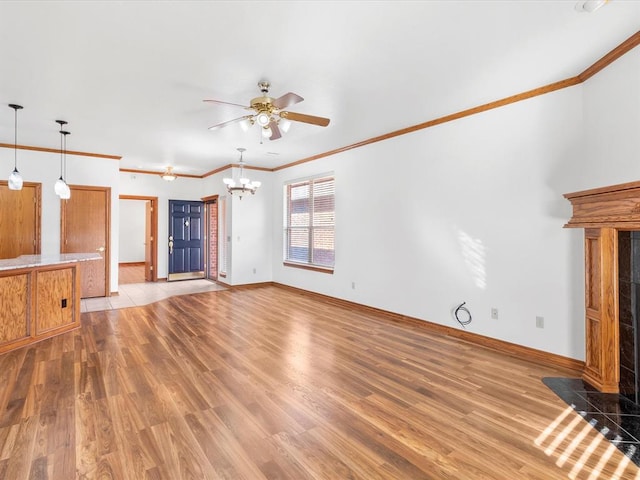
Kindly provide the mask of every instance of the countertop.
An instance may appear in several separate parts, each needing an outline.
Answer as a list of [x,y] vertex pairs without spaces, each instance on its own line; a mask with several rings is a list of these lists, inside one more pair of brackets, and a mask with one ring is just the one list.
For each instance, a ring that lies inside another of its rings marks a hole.
[[23,255],[13,259],[0,259],[0,271],[24,268],[38,267],[59,264],[87,261],[98,260],[102,258],[100,254],[96,253],[69,253],[65,254],[35,255]]

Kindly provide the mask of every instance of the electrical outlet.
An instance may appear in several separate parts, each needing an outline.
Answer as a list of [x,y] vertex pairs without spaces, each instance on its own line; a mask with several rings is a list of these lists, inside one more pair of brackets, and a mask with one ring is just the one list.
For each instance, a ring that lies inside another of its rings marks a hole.
[[498,319],[498,309],[496,308],[491,308],[491,318],[494,319]]
[[544,317],[540,316],[536,316],[536,328],[544,328]]
[[355,286],[355,282],[352,282],[351,286],[353,290],[354,288],[354,291],[356,287]]

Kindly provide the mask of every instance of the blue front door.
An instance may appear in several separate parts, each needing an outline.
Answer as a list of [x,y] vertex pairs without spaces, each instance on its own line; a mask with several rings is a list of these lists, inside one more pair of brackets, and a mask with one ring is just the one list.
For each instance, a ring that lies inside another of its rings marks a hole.
[[168,281],[200,278],[204,278],[204,232],[203,228],[204,220],[204,203],[200,201],[169,200],[169,236]]

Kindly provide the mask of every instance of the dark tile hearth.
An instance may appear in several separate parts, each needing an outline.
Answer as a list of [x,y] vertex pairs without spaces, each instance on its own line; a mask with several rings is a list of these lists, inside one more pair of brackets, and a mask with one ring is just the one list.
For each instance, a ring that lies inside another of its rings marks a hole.
[[599,432],[637,465],[640,466],[640,406],[622,395],[601,393],[584,381],[576,378],[560,378],[546,377],[541,381],[578,413],[594,428]]

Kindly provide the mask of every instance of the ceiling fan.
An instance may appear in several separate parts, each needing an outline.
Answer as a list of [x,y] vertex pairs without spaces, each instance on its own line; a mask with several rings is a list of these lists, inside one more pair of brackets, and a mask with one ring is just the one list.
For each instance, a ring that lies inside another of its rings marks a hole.
[[262,96],[251,99],[249,106],[218,100],[207,99],[203,102],[237,106],[254,111],[254,113],[210,126],[209,131],[239,122],[246,129],[252,125],[257,124],[261,127],[263,136],[273,141],[282,137],[282,131],[286,131],[288,121],[301,122],[326,127],[331,119],[288,111],[284,109],[303,101],[303,97],[291,92],[287,93],[278,98],[273,98],[268,95],[270,83],[266,81],[261,81],[258,83]]

